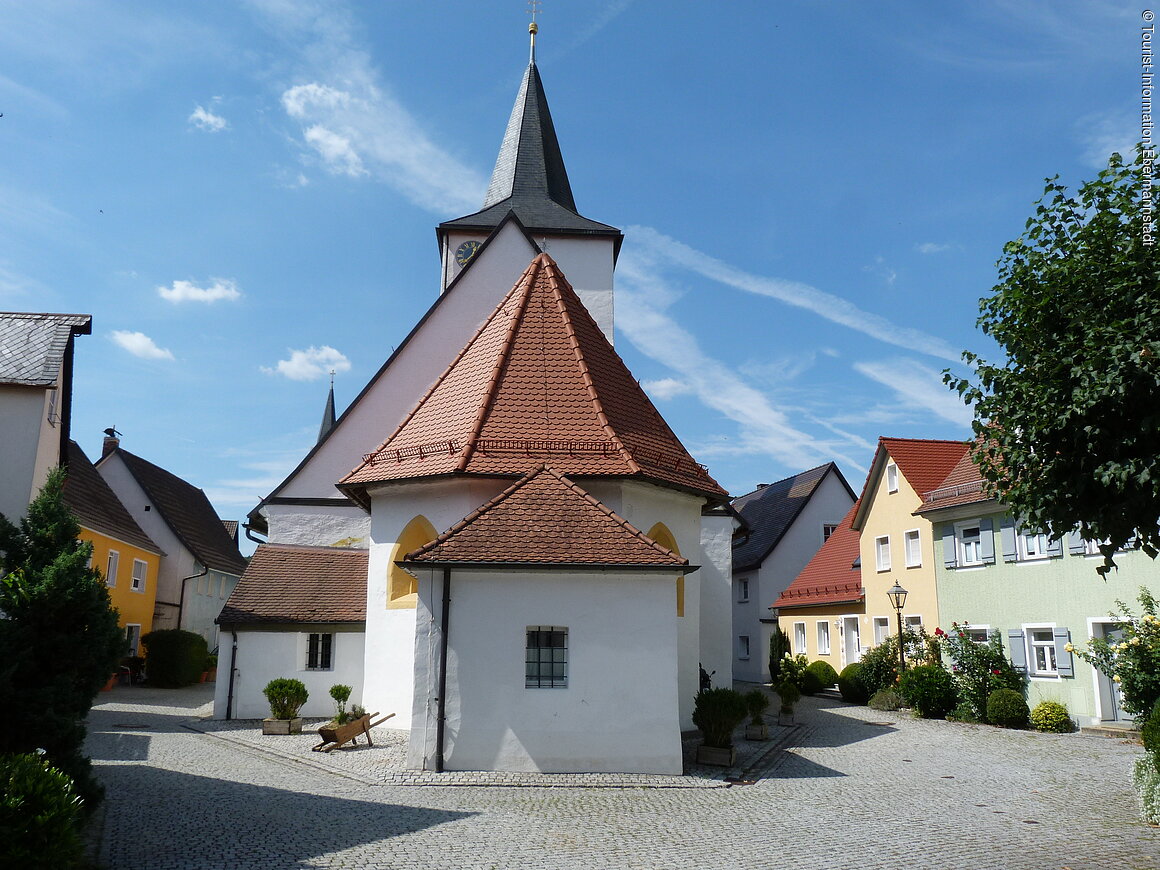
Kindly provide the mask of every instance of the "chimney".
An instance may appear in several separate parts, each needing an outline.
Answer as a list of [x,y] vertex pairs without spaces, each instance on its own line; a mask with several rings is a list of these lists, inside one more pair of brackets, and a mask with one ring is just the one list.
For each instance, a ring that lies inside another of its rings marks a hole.
[[120,442],[119,437],[122,433],[119,433],[113,426],[104,430],[105,436],[103,440],[101,458],[103,459],[119,447]]

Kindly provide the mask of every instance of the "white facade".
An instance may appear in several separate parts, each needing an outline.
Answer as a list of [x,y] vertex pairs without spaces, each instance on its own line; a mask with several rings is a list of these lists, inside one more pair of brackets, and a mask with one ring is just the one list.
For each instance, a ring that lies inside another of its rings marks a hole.
[[15,523],[24,515],[29,504],[43,486],[50,470],[58,465],[61,435],[59,419],[56,415],[57,389],[34,386],[0,384],[0,468],[3,472],[0,484],[0,513]]

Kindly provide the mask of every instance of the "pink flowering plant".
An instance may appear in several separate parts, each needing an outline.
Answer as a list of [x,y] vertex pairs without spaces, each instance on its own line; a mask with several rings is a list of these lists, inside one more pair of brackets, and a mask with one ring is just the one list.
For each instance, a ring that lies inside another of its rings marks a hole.
[[1023,694],[1025,690],[1025,678],[1012,665],[1004,653],[999,631],[993,631],[985,642],[975,642],[969,633],[970,624],[954,622],[949,632],[937,627],[934,635],[939,642],[960,700],[969,704],[979,721],[986,721],[987,701],[991,693],[999,689],[1011,689]]
[[1086,650],[1068,645],[1069,650],[1119,684],[1124,710],[1140,721],[1149,716],[1160,697],[1160,618],[1157,613],[1158,605],[1155,597],[1147,588],[1141,588],[1138,599],[1143,611],[1137,616],[1121,601],[1115,602],[1120,612],[1111,614],[1116,621],[1116,628],[1122,631],[1122,637],[1090,639]]

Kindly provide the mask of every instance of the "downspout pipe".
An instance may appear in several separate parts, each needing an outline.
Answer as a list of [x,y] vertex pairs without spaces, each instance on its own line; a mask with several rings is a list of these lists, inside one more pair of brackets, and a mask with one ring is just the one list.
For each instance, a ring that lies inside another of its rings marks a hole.
[[177,624],[178,629],[182,629],[182,619],[186,585],[189,580],[205,576],[208,574],[208,566],[203,566],[201,571],[183,578],[181,582],[181,589],[178,604]]
[[238,635],[236,630],[231,631],[232,638],[227,700],[225,715],[226,720],[232,720],[232,705],[234,697],[234,690],[236,667],[236,659],[238,644]]
[[442,590],[440,657],[437,705],[436,751],[435,760],[435,769],[438,774],[444,772],[444,752],[446,705],[447,670],[451,568],[444,568]]

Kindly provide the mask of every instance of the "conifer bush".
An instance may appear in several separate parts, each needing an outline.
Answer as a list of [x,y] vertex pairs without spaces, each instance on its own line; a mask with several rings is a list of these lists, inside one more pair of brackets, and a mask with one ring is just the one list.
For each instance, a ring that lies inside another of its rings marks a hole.
[[729,688],[711,688],[700,692],[695,697],[695,704],[693,714],[693,722],[702,735],[705,746],[728,749],[732,747],[732,734],[749,713],[749,707],[745,698],[741,693]]
[[893,688],[888,687],[878,691],[868,700],[868,706],[872,709],[883,711],[896,711],[902,708],[903,704],[903,699],[900,693]]
[[301,708],[308,701],[308,692],[304,684],[300,680],[289,678],[276,678],[268,683],[263,691],[271,710],[271,717],[275,719],[292,719],[297,717]]
[[1075,725],[1066,706],[1059,702],[1047,700],[1039,703],[1030,713],[1030,723],[1035,730],[1043,732],[1064,733],[1070,733],[1075,730]]
[[998,689],[989,696],[987,703],[987,722],[999,727],[1019,729],[1027,727],[1029,720],[1029,711],[1027,703],[1019,692],[1011,689]]

